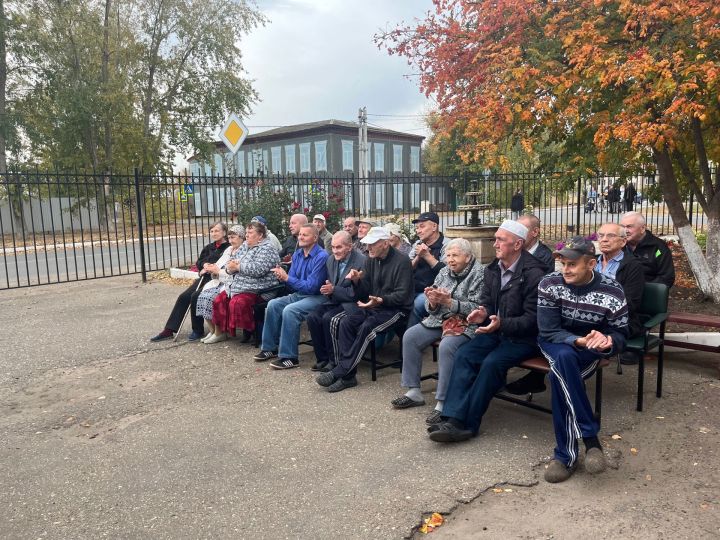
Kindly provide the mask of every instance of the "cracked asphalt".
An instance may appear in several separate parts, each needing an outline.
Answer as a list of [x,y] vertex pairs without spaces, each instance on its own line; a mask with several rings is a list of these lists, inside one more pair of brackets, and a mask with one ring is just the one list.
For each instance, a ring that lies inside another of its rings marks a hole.
[[[6,291],[0,293],[1,355],[0,364],[0,520],[3,538],[399,538],[412,536],[423,515],[434,511],[448,513],[497,485],[536,486],[554,444],[550,416],[495,400],[484,422],[479,438],[457,445],[439,445],[426,438],[424,419],[431,406],[395,412],[388,402],[400,393],[398,372],[392,369],[381,371],[377,382],[371,382],[367,366],[360,367],[359,387],[330,395],[314,382],[312,349],[302,346],[301,369],[277,372],[251,360],[256,348],[231,341],[213,345],[186,342],[187,326],[177,342],[150,343],[148,339],[161,329],[180,288],[163,282],[141,283],[138,275]],[[635,373],[620,376],[606,372],[603,433],[612,465],[621,472],[629,450],[608,435],[632,427],[639,420],[634,408]],[[670,369],[666,373],[667,401],[697,383],[698,375]],[[652,366],[644,398],[654,407]],[[432,403],[432,380],[423,387],[428,403]],[[380,354],[397,355],[396,342]],[[712,367],[701,368],[709,373],[703,384],[712,384]],[[711,422],[712,436],[717,442],[717,421]],[[428,356],[426,371],[434,370]]]

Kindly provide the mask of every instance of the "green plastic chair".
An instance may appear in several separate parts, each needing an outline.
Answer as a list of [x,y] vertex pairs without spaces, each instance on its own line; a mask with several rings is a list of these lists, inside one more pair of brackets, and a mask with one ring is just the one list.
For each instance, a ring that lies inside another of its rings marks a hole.
[[[629,339],[626,344],[626,350],[639,354],[638,374],[637,411],[642,411],[643,405],[644,372],[645,366],[644,355],[650,351],[658,347],[658,359],[656,396],[660,398],[662,394],[662,385],[664,350],[664,339],[668,308],[669,289],[666,285],[658,283],[646,283],[644,286],[639,315],[644,327],[643,335]],[[649,333],[659,325],[659,335]],[[618,363],[618,373],[622,372]]]

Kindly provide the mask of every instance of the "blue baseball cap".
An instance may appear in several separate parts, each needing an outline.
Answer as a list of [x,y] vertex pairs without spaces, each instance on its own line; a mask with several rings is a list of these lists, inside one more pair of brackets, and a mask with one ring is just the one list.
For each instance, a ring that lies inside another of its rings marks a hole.
[[251,222],[257,222],[262,224],[266,226],[267,225],[267,221],[263,216],[259,215],[255,216],[251,219]]

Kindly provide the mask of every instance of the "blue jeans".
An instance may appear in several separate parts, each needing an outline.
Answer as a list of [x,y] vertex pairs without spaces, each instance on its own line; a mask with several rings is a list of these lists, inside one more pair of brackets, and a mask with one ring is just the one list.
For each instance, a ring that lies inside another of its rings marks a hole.
[[301,325],[311,310],[327,301],[327,297],[320,295],[304,295],[297,293],[273,299],[269,302],[266,309],[261,346],[263,351],[277,351],[280,358],[298,359],[298,344]]
[[429,314],[425,308],[426,296],[424,293],[420,293],[415,296],[414,303],[413,307],[411,311],[408,319],[408,323],[407,327],[408,329],[415,325],[425,318]]
[[507,371],[527,359],[539,354],[538,347],[534,344],[514,342],[495,333],[479,335],[457,349],[442,416],[456,419],[464,423],[466,428],[475,433],[479,431],[481,420],[495,394],[505,385]]

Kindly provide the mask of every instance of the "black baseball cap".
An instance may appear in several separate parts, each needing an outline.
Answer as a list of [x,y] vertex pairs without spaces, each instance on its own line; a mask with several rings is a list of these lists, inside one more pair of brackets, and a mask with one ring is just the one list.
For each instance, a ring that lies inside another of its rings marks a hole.
[[577,259],[584,255],[595,257],[596,254],[595,247],[593,242],[581,236],[576,236],[568,240],[562,248],[553,252],[553,256],[556,258],[561,257],[573,260]]
[[415,219],[411,222],[414,224],[419,223],[417,222],[431,221],[439,225],[439,217],[437,213],[433,212],[423,212]]

